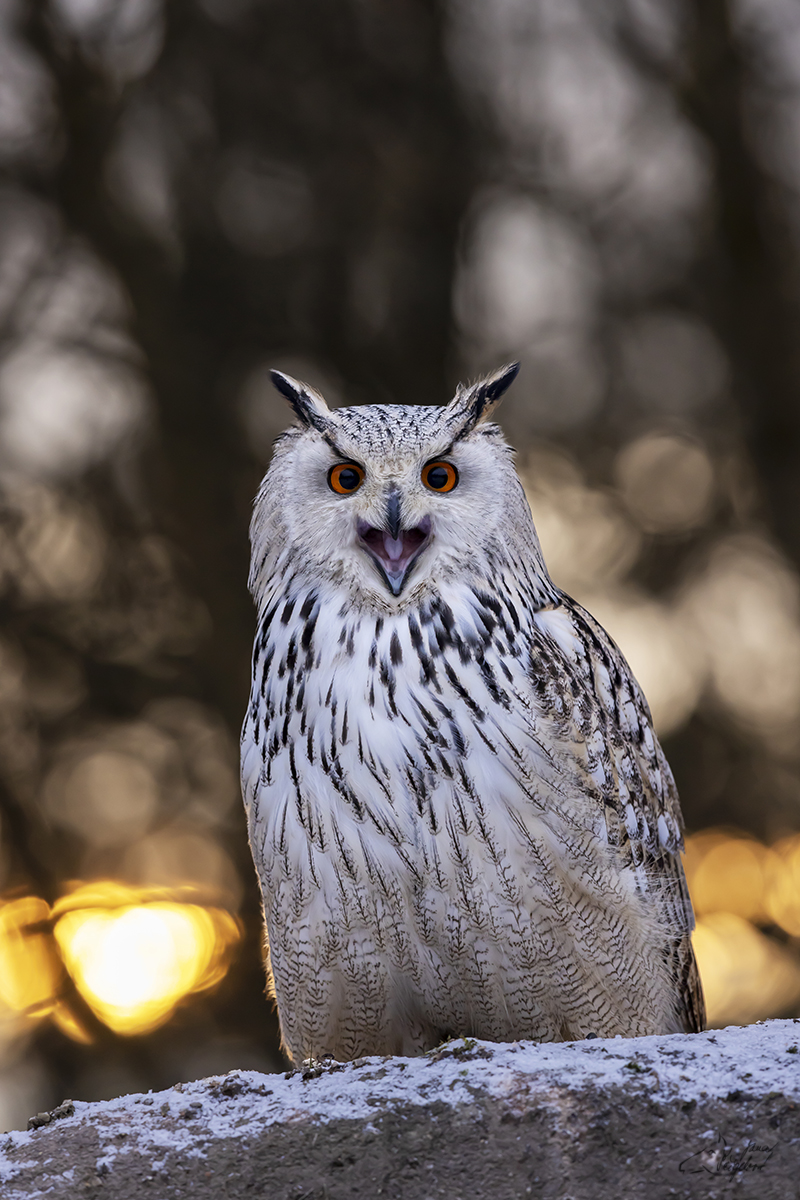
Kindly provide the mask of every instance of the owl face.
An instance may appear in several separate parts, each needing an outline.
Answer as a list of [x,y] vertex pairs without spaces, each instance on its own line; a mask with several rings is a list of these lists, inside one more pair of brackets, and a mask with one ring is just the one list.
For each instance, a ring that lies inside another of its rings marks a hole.
[[535,542],[530,514],[509,451],[498,428],[484,423],[517,372],[516,364],[463,391],[446,407],[367,406],[330,412],[321,397],[306,386],[273,371],[273,381],[292,406],[302,425],[282,435],[258,498],[252,527],[254,576],[250,583],[257,594],[261,575],[294,572],[313,582],[327,581],[343,585],[353,602],[382,612],[402,609],[456,574],[475,569],[487,546],[507,540],[510,527],[526,523]]

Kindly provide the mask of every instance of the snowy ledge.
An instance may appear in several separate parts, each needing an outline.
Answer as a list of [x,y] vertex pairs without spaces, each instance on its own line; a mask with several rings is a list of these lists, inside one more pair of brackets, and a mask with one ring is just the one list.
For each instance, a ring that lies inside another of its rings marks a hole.
[[785,1020],[700,1034],[558,1044],[453,1042],[421,1059],[373,1058],[283,1076],[236,1071],[155,1094],[127,1096],[108,1102],[64,1104],[30,1131],[0,1135],[0,1196],[7,1200],[37,1197],[128,1200],[197,1197],[201,1200],[333,1200],[385,1196],[395,1200],[510,1200],[517,1197],[584,1200],[678,1197],[751,1197],[796,1200],[800,1192],[800,1020]]

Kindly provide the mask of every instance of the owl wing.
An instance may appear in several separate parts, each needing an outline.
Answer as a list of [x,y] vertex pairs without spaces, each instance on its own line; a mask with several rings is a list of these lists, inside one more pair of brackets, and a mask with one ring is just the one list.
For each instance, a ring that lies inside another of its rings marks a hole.
[[589,613],[565,594],[560,604],[541,609],[533,619],[537,633],[532,644],[531,678],[539,706],[556,717],[556,738],[585,783],[585,793],[600,806],[608,844],[615,848],[622,865],[633,869],[640,891],[652,897],[664,926],[673,932],[665,951],[674,985],[679,1020],[687,1032],[703,1030],[705,1021],[703,994],[691,941],[694,916],[681,860],[683,823],[673,776],[656,736],[647,702],[619,648]]

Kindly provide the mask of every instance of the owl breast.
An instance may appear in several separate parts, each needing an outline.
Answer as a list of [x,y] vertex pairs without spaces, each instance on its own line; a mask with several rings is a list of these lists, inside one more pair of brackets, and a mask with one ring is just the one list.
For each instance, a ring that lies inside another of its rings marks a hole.
[[[463,586],[406,612],[379,618],[350,610],[343,594],[283,593],[263,612],[255,648],[251,699],[243,733],[243,783],[251,846],[263,892],[272,978],[285,1047],[295,1060],[327,1054],[346,1060],[366,1053],[420,1053],[450,1036],[543,1040],[665,1032],[679,1027],[672,1009],[658,917],[638,876],[609,839],[599,788],[613,767],[589,746],[575,747],[579,699],[567,672],[553,676],[534,614],[521,597],[501,607],[488,590]],[[551,671],[546,688],[531,685],[542,671]]]

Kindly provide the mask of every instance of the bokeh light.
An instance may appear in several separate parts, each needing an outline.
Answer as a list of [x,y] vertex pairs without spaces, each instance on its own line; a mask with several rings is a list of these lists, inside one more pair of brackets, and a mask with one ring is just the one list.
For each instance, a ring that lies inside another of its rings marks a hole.
[[[708,829],[687,839],[685,862],[688,883],[697,918],[694,944],[706,997],[709,1025],[718,1026],[792,1014],[800,1002],[800,953],[791,940],[800,934],[800,835],[787,836],[770,847],[738,830]],[[785,937],[781,940],[768,936],[764,931],[774,924]]]
[[719,705],[747,731],[781,754],[792,754],[800,745],[800,577],[766,537],[750,534],[721,538],[710,550],[702,568],[687,579],[680,602],[681,617],[696,630],[698,652],[706,655],[709,691]]
[[766,893],[765,909],[770,918],[788,934],[795,938],[800,938],[800,838],[796,835],[779,840],[771,849],[780,864],[780,869],[771,871]]
[[50,934],[48,904],[35,896],[24,896],[0,904],[0,999],[8,1012],[35,1019],[53,1012],[60,989],[63,968]]
[[75,887],[50,908],[42,899],[30,895],[0,903],[0,1000],[9,1013],[32,1019],[50,1016],[75,1041],[91,1040],[64,1000],[64,971],[68,972],[77,989],[97,1017],[114,1032],[123,1035],[144,1034],[165,1023],[179,1003],[189,995],[215,987],[226,973],[242,929],[234,916],[222,908],[190,902],[187,892],[131,888],[112,881],[99,881]]
[[680,313],[650,311],[629,322],[624,326],[619,339],[623,382],[638,402],[664,414],[688,414],[719,397],[728,381],[729,369],[723,350],[707,326]]
[[800,1001],[800,963],[796,954],[789,952],[750,923],[732,913],[717,911],[698,921],[693,940],[706,1000],[708,1025],[712,1027],[724,1027],[730,1024],[744,1025],[760,1019],[792,1015]]
[[165,1022],[179,1001],[190,994],[213,987],[223,978],[229,961],[229,951],[241,936],[235,918],[221,909],[154,898],[107,880],[77,889],[53,906],[54,934],[65,963],[82,995],[99,1018],[118,1034],[145,1033]]
[[615,467],[622,497],[643,530],[656,533],[685,532],[702,524],[707,518],[714,487],[714,468],[709,456],[703,447],[687,438],[664,434],[648,434],[629,443],[619,452]]
[[45,784],[44,807],[54,821],[83,835],[92,843],[99,846],[127,843],[135,836],[143,833],[156,812],[158,795],[155,778],[141,758],[114,751],[96,749],[77,758],[75,762],[51,774]]

